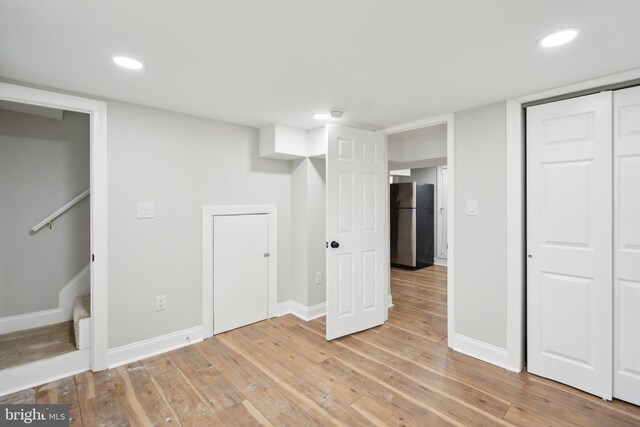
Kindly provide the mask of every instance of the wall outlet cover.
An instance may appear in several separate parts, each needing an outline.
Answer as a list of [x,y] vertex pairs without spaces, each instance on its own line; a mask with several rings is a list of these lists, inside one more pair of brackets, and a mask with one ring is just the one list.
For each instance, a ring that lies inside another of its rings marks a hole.
[[477,216],[478,214],[478,205],[477,200],[467,200],[467,215],[470,216]]
[[323,282],[322,272],[316,272],[315,283],[317,285],[322,284]]
[[156,311],[159,311],[166,310],[166,295],[158,295],[160,296],[156,296]]

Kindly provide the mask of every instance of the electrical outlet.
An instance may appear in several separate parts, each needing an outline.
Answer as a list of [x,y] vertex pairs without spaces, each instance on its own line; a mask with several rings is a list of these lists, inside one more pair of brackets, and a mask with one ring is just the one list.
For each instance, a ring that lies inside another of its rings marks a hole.
[[323,283],[322,272],[316,272],[315,284],[318,285]]
[[477,216],[478,214],[478,204],[477,200],[467,200],[467,215],[470,216]]
[[166,310],[166,295],[159,295],[161,296],[156,296],[156,311],[159,311]]

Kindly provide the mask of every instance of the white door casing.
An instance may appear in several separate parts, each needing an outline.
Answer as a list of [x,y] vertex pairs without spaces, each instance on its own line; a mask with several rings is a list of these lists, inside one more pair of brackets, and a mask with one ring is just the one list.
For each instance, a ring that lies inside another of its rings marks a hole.
[[448,209],[447,174],[448,170],[447,166],[437,166],[437,204],[438,208],[437,219],[437,258],[447,259],[448,253],[448,236],[447,232],[448,222]]
[[[327,303],[326,334],[328,340],[383,324],[386,314],[386,297],[389,266],[385,242],[386,194],[385,189],[388,185],[388,169],[385,156],[385,134],[337,125],[327,125],[328,144],[326,164],[327,201],[326,205],[327,213]],[[340,247],[333,248],[331,242],[337,242]]]
[[567,384],[609,400],[612,396],[612,166],[611,91],[527,108],[527,257],[528,371]]
[[614,92],[614,255],[614,397],[640,405],[640,185],[640,86]]
[[268,264],[269,260],[268,249],[268,217],[265,213],[251,215],[222,215],[213,217],[213,256],[214,260],[213,275],[213,333],[217,334],[266,319],[268,315]]

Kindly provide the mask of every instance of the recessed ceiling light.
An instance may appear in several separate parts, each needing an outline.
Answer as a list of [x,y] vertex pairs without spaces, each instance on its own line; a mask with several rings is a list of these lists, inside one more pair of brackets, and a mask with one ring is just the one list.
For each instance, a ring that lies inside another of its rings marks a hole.
[[140,61],[129,57],[121,56],[117,56],[113,58],[113,62],[119,66],[128,69],[135,70],[139,70],[145,67]]
[[311,117],[317,120],[326,120],[331,118],[331,114],[327,112],[321,112],[317,113],[314,113]]
[[567,43],[573,40],[577,37],[579,33],[579,29],[575,28],[571,28],[554,32],[549,34],[545,36],[539,40],[539,45],[546,48],[554,47],[562,45]]

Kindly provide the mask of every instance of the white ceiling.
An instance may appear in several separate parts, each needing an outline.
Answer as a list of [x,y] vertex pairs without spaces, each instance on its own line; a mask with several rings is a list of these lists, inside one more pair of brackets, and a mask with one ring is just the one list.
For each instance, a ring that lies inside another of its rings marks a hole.
[[[640,0],[401,0],[397,1],[345,0],[306,1],[302,0],[134,0],[0,0],[0,74],[2,78],[188,113],[258,127],[274,122],[305,128],[319,126],[310,116],[315,111],[343,109],[345,121],[385,127],[503,100],[640,66]],[[581,27],[584,33],[570,44],[546,52],[534,44],[544,34],[566,27]],[[111,62],[112,55],[131,55],[148,65],[141,73],[116,68]]]

